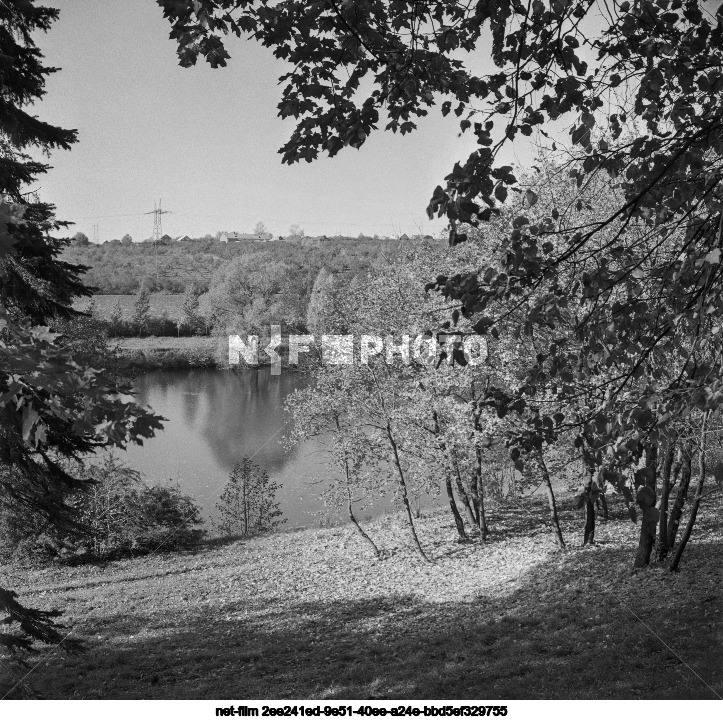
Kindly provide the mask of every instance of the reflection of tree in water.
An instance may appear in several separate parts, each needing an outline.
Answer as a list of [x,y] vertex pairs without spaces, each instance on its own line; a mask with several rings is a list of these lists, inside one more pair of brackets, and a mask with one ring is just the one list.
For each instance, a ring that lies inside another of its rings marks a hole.
[[280,376],[272,376],[268,367],[263,369],[208,373],[193,382],[194,390],[201,390],[206,400],[206,417],[202,424],[202,432],[219,464],[231,468],[243,457],[254,457],[255,462],[270,473],[281,471],[293,456],[279,444],[287,428],[282,428],[288,419],[283,410],[285,398],[296,389],[304,386],[309,382],[307,376],[284,370]]
[[190,371],[183,379],[180,384],[176,380],[176,385],[181,395],[181,404],[184,422],[189,427],[195,428],[199,413],[201,407],[206,408],[205,392],[209,374],[196,371]]
[[133,446],[128,451],[127,463],[145,474],[149,480],[179,482],[184,492],[193,496],[202,506],[204,519],[212,521],[219,497],[235,464],[245,456],[250,457],[280,486],[277,498],[290,527],[315,524],[325,520],[329,513],[318,497],[329,473],[327,456],[315,441],[288,451],[281,444],[281,440],[292,427],[283,411],[284,402],[290,393],[309,384],[311,380],[308,376],[284,370],[281,376],[271,376],[269,368],[256,371],[246,369],[238,372],[202,369],[192,370],[155,371],[137,376],[135,384],[139,399],[169,419],[165,430],[142,448]]
[[151,406],[158,408],[173,405],[172,401],[179,397],[185,425],[191,428],[195,426],[201,408],[205,406],[204,400],[205,388],[211,374],[197,371],[190,371],[180,374],[176,371],[155,371],[151,373],[141,374],[133,381],[139,399]]

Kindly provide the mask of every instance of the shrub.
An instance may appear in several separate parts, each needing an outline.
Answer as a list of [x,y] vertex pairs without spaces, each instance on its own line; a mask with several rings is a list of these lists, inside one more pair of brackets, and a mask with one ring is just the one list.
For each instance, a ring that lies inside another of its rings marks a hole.
[[138,473],[126,466],[109,453],[100,464],[88,466],[88,473],[98,482],[89,494],[78,495],[75,500],[82,522],[88,528],[83,540],[90,546],[84,550],[94,557],[101,557],[148,552],[162,545],[165,549],[182,548],[195,544],[204,533],[192,527],[201,524],[200,511],[191,498],[181,494],[180,489],[157,485],[147,486]]
[[79,529],[73,534],[55,532],[43,519],[19,506],[6,503],[0,507],[0,533],[6,541],[4,552],[23,559],[33,558],[40,559],[55,556],[68,560],[80,561],[141,554],[161,548],[170,549],[186,548],[197,543],[205,532],[196,528],[201,523],[200,512],[191,497],[182,494],[178,488],[145,484],[138,472],[127,467],[110,453],[100,463],[87,465],[84,472],[96,481],[89,491],[72,494],[68,499],[78,512]]
[[286,521],[280,518],[282,514],[275,499],[276,492],[281,487],[269,478],[267,472],[251,462],[249,458],[245,458],[234,467],[217,506],[219,518],[214,525],[218,534],[222,536],[251,536],[266,531],[273,530]]

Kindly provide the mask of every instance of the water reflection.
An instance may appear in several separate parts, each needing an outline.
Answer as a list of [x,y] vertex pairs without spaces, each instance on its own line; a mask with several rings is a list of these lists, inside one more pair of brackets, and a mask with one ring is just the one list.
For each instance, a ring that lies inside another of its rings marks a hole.
[[282,485],[278,498],[289,527],[315,525],[329,519],[321,512],[317,489],[311,486],[311,479],[328,476],[328,469],[312,443],[288,452],[281,442],[289,427],[283,408],[285,398],[294,390],[310,383],[306,376],[289,372],[272,377],[269,369],[234,371],[198,370],[150,371],[139,376],[135,384],[139,401],[169,419],[163,431],[140,447],[135,445],[120,455],[125,463],[142,472],[149,481],[178,483],[183,491],[193,496],[202,508],[204,517],[212,519],[218,498],[234,465],[244,456],[253,457],[254,462],[266,469],[274,480]]
[[[143,473],[147,481],[178,484],[184,493],[191,495],[200,506],[205,519],[214,520],[217,503],[234,465],[245,456],[266,470],[272,479],[281,486],[277,498],[289,528],[324,524],[340,520],[338,513],[324,508],[319,496],[324,484],[332,473],[318,444],[309,442],[290,451],[283,446],[282,440],[291,429],[289,418],[283,411],[285,399],[295,390],[307,386],[311,381],[307,375],[286,371],[279,376],[271,376],[269,368],[256,370],[224,371],[207,369],[146,372],[138,376],[135,383],[139,401],[168,419],[163,431],[140,447],[135,445],[119,455],[124,462]],[[361,520],[392,510],[392,500],[388,498],[365,504],[356,511]],[[424,506],[435,500],[415,498],[414,505]]]

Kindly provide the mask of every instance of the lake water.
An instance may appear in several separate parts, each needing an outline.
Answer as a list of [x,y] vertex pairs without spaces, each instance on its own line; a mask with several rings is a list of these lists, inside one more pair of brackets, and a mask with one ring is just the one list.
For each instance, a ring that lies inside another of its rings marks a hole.
[[[329,478],[330,473],[316,443],[309,443],[289,451],[281,442],[290,429],[290,422],[283,409],[285,398],[296,389],[306,387],[311,382],[307,376],[286,370],[280,376],[272,376],[268,367],[257,370],[223,371],[210,369],[154,371],[139,375],[134,383],[138,401],[168,419],[163,430],[155,437],[118,455],[126,464],[142,473],[148,482],[177,483],[183,492],[193,497],[201,508],[204,519],[213,520],[216,505],[234,465],[245,456],[267,471],[272,479],[282,485],[276,497],[289,528],[317,525],[338,520],[338,516],[325,510],[319,498],[319,482]],[[361,512],[361,518],[382,513],[390,508],[383,503]]]

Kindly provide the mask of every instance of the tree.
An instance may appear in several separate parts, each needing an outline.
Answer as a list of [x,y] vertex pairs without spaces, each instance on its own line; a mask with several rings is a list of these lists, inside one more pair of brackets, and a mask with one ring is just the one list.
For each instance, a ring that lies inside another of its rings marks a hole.
[[378,492],[377,484],[364,472],[372,447],[366,434],[354,424],[354,416],[347,413],[349,397],[344,388],[344,374],[325,372],[318,367],[314,387],[297,391],[286,400],[285,409],[293,420],[293,428],[288,438],[288,444],[292,447],[312,439],[322,446],[330,460],[331,479],[325,478],[326,482],[322,496],[333,509],[345,509],[350,522],[359,536],[377,558],[381,557],[380,550],[358,521],[354,508]]
[[46,76],[56,70],[45,66],[31,33],[48,30],[58,14],[57,10],[25,3],[18,6],[11,4],[0,6],[2,29],[0,33],[0,51],[7,61],[8,70],[1,80],[4,106],[0,144],[0,194],[3,200],[0,220],[6,229],[5,252],[0,252],[0,304],[16,318],[24,317],[39,324],[49,317],[68,317],[74,314],[70,306],[72,297],[91,295],[78,278],[84,268],[58,260],[58,255],[69,240],[52,237],[50,233],[68,225],[54,219],[53,205],[39,200],[36,194],[23,194],[22,189],[47,170],[48,166],[35,160],[28,151],[32,148],[47,153],[55,149],[69,149],[76,140],[76,132],[45,123],[27,112],[26,108],[43,95]]
[[130,245],[133,241],[132,236],[129,234],[125,234],[121,239],[121,243]]
[[200,293],[195,284],[192,283],[187,286],[182,305],[182,315],[185,323],[189,329],[190,333],[194,334],[199,327],[202,321],[199,311],[199,299]]
[[299,224],[295,224],[289,227],[289,237],[296,239],[303,238],[305,235],[303,228]]
[[215,324],[225,332],[267,333],[271,324],[279,323],[291,328],[293,332],[305,325],[304,316],[313,279],[299,273],[299,266],[278,258],[276,253],[266,247],[237,256],[221,268],[215,277],[208,295],[208,301]]
[[[4,506],[25,509],[67,533],[79,532],[82,525],[67,500],[69,494],[89,489],[93,480],[69,470],[68,463],[109,445],[121,446],[148,437],[161,427],[160,418],[123,399],[133,392],[94,365],[85,365],[81,353],[46,326],[78,315],[71,304],[74,297],[91,295],[78,276],[85,268],[59,260],[58,255],[70,241],[50,235],[67,225],[55,219],[52,205],[22,191],[48,168],[33,157],[57,149],[69,149],[76,139],[76,132],[51,125],[35,116],[35,104],[45,93],[45,78],[56,69],[47,67],[33,39],[35,33],[49,30],[59,11],[25,2],[0,4],[0,54],[3,58],[0,151],[0,493]],[[55,620],[59,612],[43,612],[24,608],[12,591],[0,590],[0,612],[8,614],[0,643],[11,650],[29,650],[35,640],[57,643],[64,639]]]
[[[413,497],[425,491],[436,492],[443,476],[460,537],[467,537],[452,495],[454,485],[462,502],[469,499],[462,475],[461,463],[450,437],[443,436],[442,424],[459,410],[459,404],[447,414],[440,398],[458,389],[453,379],[436,395],[429,390],[437,370],[415,362],[410,365],[398,354],[389,357],[383,353],[373,353],[363,361],[322,369],[317,372],[317,386],[293,402],[294,417],[300,419],[302,430],[313,426],[320,435],[325,427],[333,443],[338,480],[333,486],[340,504],[345,492],[351,498],[392,494],[401,504],[413,549],[423,561],[429,560],[417,533],[412,506]],[[342,329],[356,338],[384,336],[399,342],[402,335],[416,335],[439,307],[441,299],[425,298],[421,280],[423,262],[409,251],[393,266],[381,261],[370,277],[346,283],[330,296],[324,311],[325,331]],[[468,518],[474,527],[478,521],[470,514]],[[445,366],[438,374],[445,375],[450,370]]]
[[262,221],[260,221],[255,224],[253,233],[259,235],[267,234],[268,231],[265,225]]
[[333,315],[333,302],[332,297],[334,282],[334,276],[322,267],[319,272],[314,283],[309,299],[306,316],[306,326],[308,331],[319,338],[325,332],[330,331],[328,320]]
[[122,328],[123,322],[123,310],[119,297],[112,307],[109,319],[110,332],[113,334],[118,335]]
[[74,245],[81,246],[86,246],[90,244],[89,239],[87,235],[81,232],[77,232],[74,236],[72,241]]
[[218,519],[215,524],[217,532],[224,536],[233,535],[251,536],[259,533],[273,530],[286,521],[280,518],[282,514],[274,497],[280,486],[270,479],[267,472],[245,457],[235,465],[228,482],[217,505]]
[[[0,402],[0,496],[6,506],[27,511],[66,534],[81,535],[84,527],[68,500],[71,494],[83,492],[92,486],[92,478],[74,474],[66,464],[110,445],[124,447],[130,442],[153,436],[154,431],[162,427],[160,418],[125,400],[133,392],[130,387],[117,383],[105,372],[81,364],[73,348],[59,343],[57,336],[44,327],[29,327],[13,323],[0,311],[0,321],[5,323],[0,341],[0,389],[3,393]],[[13,628],[13,605],[2,608],[10,612],[11,628],[0,640],[9,647],[26,648],[32,641],[58,637],[58,631],[51,624],[41,633],[34,625],[21,622]]]
[[132,320],[133,324],[137,327],[139,335],[142,336],[143,332],[147,327],[150,319],[150,295],[146,284],[142,283],[136,296],[134,303]]

